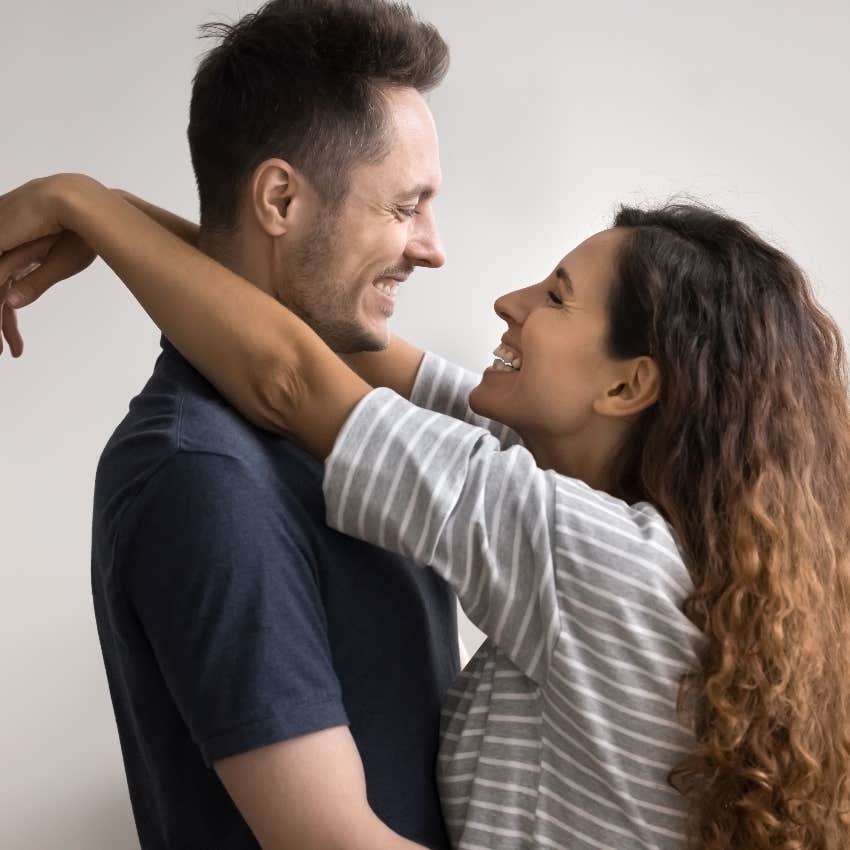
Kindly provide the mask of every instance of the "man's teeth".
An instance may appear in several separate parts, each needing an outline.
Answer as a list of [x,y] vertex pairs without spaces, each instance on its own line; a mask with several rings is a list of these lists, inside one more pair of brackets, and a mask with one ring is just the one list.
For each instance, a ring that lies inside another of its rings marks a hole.
[[521,369],[522,361],[522,357],[510,348],[502,344],[494,350],[493,354],[508,367],[518,371]]
[[399,285],[398,283],[389,284],[378,281],[373,283],[376,288],[383,293],[391,297],[395,297],[398,291]]

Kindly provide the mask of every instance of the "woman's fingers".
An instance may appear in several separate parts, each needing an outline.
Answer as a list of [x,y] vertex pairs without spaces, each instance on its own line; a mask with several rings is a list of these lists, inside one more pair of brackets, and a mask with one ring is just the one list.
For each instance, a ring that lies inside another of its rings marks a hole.
[[0,196],[0,252],[9,253],[26,243],[33,243],[42,237],[58,234],[62,228],[56,214],[55,191],[63,185],[61,176],[36,179]]
[[[58,236],[48,236],[0,257],[0,281],[5,273],[13,279],[6,302],[17,308],[28,306],[55,284],[78,273],[91,264],[96,255],[74,232],[64,231]],[[17,273],[9,272],[10,268],[18,269]],[[8,266],[3,262],[10,257]],[[20,251],[16,257],[10,256]]]
[[0,280],[7,280],[5,298],[7,306],[19,308],[33,302],[45,290],[39,291],[32,287],[30,277],[41,265],[49,249],[48,241],[52,243],[57,237],[45,237],[44,239],[19,247],[0,256]]
[[36,269],[57,238],[53,235],[24,245],[0,255],[0,355],[4,349],[3,340],[7,341],[12,357],[19,357],[23,351],[23,340],[19,331],[14,305],[16,299],[12,290],[16,281],[22,279]]
[[[0,255],[0,282],[14,284],[36,269],[44,260],[53,245],[57,240],[58,236],[48,236],[19,246]],[[5,292],[7,299],[11,293],[11,288]]]
[[12,356],[16,358],[21,356],[24,346],[23,339],[19,330],[17,316],[15,310],[9,306],[0,304],[0,355],[3,351],[3,338],[5,338]]

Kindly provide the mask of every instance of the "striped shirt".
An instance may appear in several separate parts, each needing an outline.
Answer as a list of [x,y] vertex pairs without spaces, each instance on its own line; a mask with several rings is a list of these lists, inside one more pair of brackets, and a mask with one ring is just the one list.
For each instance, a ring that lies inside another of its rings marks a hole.
[[330,526],[430,565],[455,588],[465,613],[489,637],[446,696],[438,770],[441,799],[453,846],[467,850],[520,850],[542,848],[588,850],[681,850],[685,843],[685,801],[667,782],[669,771],[692,749],[693,735],[676,718],[676,700],[680,676],[697,665],[703,637],[680,609],[693,587],[667,522],[647,503],[628,504],[553,471],[541,470],[513,431],[473,414],[466,400],[478,377],[429,353],[424,359],[409,403],[387,389],[376,389],[361,401],[344,426],[326,466],[324,489]]

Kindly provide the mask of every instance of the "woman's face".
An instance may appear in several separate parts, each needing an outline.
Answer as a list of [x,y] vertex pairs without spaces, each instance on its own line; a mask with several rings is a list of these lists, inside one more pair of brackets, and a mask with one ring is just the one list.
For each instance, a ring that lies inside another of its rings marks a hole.
[[505,294],[495,302],[495,311],[508,325],[494,361],[470,396],[470,405],[477,413],[504,423],[516,430],[530,447],[543,441],[582,435],[599,423],[594,408],[596,401],[616,391],[623,364],[611,359],[607,352],[609,292],[616,273],[615,262],[625,231],[616,229],[598,233],[566,255],[548,277],[537,284]]

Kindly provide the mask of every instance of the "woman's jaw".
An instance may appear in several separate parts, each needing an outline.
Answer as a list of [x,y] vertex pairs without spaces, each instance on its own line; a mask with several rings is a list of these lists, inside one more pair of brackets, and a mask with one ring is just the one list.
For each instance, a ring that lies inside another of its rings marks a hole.
[[503,423],[517,432],[534,455],[539,465],[581,479],[598,488],[607,481],[606,471],[625,437],[629,425],[617,412],[616,389],[628,380],[626,364],[611,357],[608,348],[609,318],[609,297],[623,232],[605,231],[590,238],[566,255],[549,275],[538,283],[506,294],[496,301],[495,310],[508,327],[493,352],[495,358],[470,396],[469,403],[476,413]]

